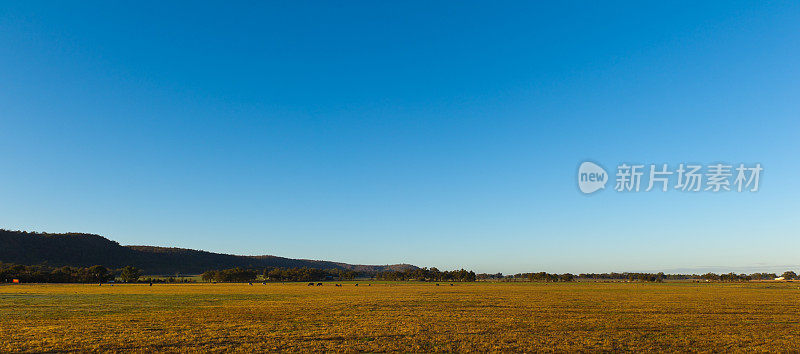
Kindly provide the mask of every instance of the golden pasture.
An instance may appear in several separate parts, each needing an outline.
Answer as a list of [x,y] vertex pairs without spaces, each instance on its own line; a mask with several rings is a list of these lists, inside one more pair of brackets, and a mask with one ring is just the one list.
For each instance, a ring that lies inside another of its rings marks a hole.
[[0,286],[0,352],[31,351],[291,351],[556,351],[637,350],[664,351],[800,351],[800,283],[748,283],[726,284],[671,283],[657,284],[619,283],[478,283],[435,286],[430,283],[373,283],[370,287],[363,282],[357,287],[351,282],[335,288],[332,283],[310,287],[305,284],[216,284],[136,285],[45,285],[29,284]]

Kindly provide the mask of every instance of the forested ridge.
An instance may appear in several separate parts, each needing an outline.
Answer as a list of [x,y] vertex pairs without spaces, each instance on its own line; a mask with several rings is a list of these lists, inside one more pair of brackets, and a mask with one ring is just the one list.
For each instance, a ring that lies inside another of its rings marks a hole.
[[184,274],[200,274],[206,271],[239,267],[251,269],[278,268],[307,268],[341,270],[349,270],[359,272],[376,272],[411,269],[417,268],[409,264],[386,265],[357,265],[327,261],[295,259],[267,255],[261,256],[243,256],[215,253],[191,249],[145,246],[125,246],[96,234],[76,233],[55,234],[5,230],[0,229],[0,262],[24,265],[45,265],[51,267],[88,267],[100,265],[110,268],[136,267],[146,274],[161,274],[165,275]]

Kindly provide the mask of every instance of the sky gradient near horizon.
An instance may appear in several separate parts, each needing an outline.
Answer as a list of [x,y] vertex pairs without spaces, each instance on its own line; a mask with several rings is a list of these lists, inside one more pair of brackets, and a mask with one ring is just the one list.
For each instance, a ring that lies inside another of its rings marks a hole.
[[[735,271],[739,272],[799,270],[800,148],[800,2],[503,2],[234,2],[23,2],[0,3],[0,228],[35,231],[97,233],[124,244],[171,246],[247,255],[264,254],[365,264],[407,263],[444,269],[465,268],[481,272]],[[764,168],[758,193],[613,192],[612,187],[587,197],[576,186],[576,167],[584,160],[598,161],[612,173],[618,163],[761,163]]]

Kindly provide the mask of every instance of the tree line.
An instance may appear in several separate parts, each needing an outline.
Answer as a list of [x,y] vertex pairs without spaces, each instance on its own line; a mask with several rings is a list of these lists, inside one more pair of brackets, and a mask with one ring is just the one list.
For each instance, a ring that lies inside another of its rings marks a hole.
[[[667,280],[695,280],[729,282],[741,282],[755,280],[772,280],[780,277],[774,273],[760,273],[744,274],[728,273],[724,274],[708,273],[700,275],[692,274],[639,273],[635,272],[611,273],[583,273],[576,275],[565,273],[561,274],[542,272],[505,275],[501,273],[489,274],[478,274],[463,269],[450,271],[442,271],[436,268],[424,268],[379,272],[358,272],[351,270],[298,267],[270,267],[259,269],[247,269],[237,267],[226,269],[205,271],[201,277],[204,282],[252,282],[258,279],[268,282],[309,282],[314,281],[368,279],[391,281],[435,281],[446,282],[501,281],[556,282],[569,282],[581,280],[619,280],[641,282],[661,282]],[[129,266],[117,269],[112,269],[99,265],[88,267],[54,267],[46,265],[36,265],[32,266],[0,262],[0,282],[10,282],[14,279],[27,283],[101,283],[115,280],[127,283],[144,282],[186,282],[192,280],[180,280],[174,277],[162,278],[142,278],[142,270]],[[781,276],[786,280],[798,279],[797,273],[786,270]]]
[[32,266],[0,262],[0,281],[9,282],[16,278],[19,282],[32,283],[104,283],[118,278],[124,282],[138,282],[142,272],[138,269],[130,266],[118,269],[110,269],[100,265],[88,267],[72,267],[68,266],[60,267],[53,267],[45,265],[34,265]]
[[[728,282],[738,282],[756,280],[772,280],[780,277],[774,273],[763,273],[741,274],[731,273],[723,274],[707,273],[702,275],[694,274],[666,274],[662,272],[656,273],[622,272],[624,273],[582,273],[577,275],[573,275],[569,273],[561,274],[552,274],[544,272],[538,273],[521,273],[510,275],[505,275],[501,273],[490,274],[482,273],[477,275],[477,280],[490,281],[519,281],[542,282],[559,282],[582,280],[618,280],[637,282],[662,282],[666,280],[698,280]],[[799,278],[794,271],[786,271],[780,276],[787,280],[794,280]]]
[[260,270],[237,268],[205,271],[201,276],[202,280],[208,282],[251,282],[259,279],[259,275],[265,281],[271,281],[290,282],[295,281],[304,282],[308,281],[337,280],[352,280],[361,274],[350,270],[330,269],[323,269],[300,267],[291,268],[275,267],[264,268]]
[[381,272],[376,274],[375,280],[400,281],[414,280],[421,281],[438,281],[471,282],[476,281],[477,275],[472,271],[467,271],[463,269],[450,271],[441,271],[434,267],[432,268],[421,268],[404,270]]
[[[749,275],[745,274],[739,274],[731,273],[723,274],[707,273],[700,276],[699,278],[704,280],[711,281],[740,282],[754,280],[771,280],[779,277],[776,273],[754,273]],[[794,280],[798,278],[795,272],[791,271],[786,271],[780,276],[787,280]]]
[[359,278],[364,278],[380,280],[405,281],[409,280],[426,281],[476,281],[476,276],[474,272],[465,270],[441,271],[435,268],[422,268],[397,271],[375,272],[358,272],[350,270],[306,268],[285,268],[277,267],[260,270],[237,268],[207,271],[202,274],[203,281],[224,282],[251,282],[256,280],[260,274],[263,281],[276,281],[285,282],[300,281],[298,282],[333,280],[353,280]]
[[477,275],[477,280],[488,281],[502,281],[513,282],[517,281],[540,282],[571,282],[576,280],[576,276],[569,273],[560,274],[543,272],[538,272],[534,273],[519,273],[511,275],[504,275],[501,273],[490,274],[482,273]]
[[404,270],[380,272],[358,272],[350,270],[306,268],[285,268],[276,267],[263,269],[259,271],[251,269],[234,268],[222,270],[213,270],[202,273],[203,281],[228,282],[251,282],[256,280],[260,274],[263,281],[278,281],[283,282],[300,281],[298,282],[333,280],[353,280],[359,278],[365,278],[377,280],[400,281],[416,280],[421,281],[476,281],[476,276],[474,272],[465,270],[441,271],[436,268],[423,268]]

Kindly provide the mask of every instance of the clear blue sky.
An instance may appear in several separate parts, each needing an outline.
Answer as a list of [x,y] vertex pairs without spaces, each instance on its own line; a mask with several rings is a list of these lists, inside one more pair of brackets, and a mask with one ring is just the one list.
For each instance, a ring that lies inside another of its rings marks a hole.
[[[405,263],[449,269],[462,267],[482,272],[726,271],[799,270],[800,185],[800,2],[558,2],[334,2],[60,2],[6,1],[0,4],[0,227],[38,231],[98,233],[124,244],[173,246],[247,255],[265,254],[369,264]],[[586,158],[613,168],[617,163],[760,162],[765,168],[758,193],[617,193],[609,189],[588,197],[577,192],[576,166]]]

